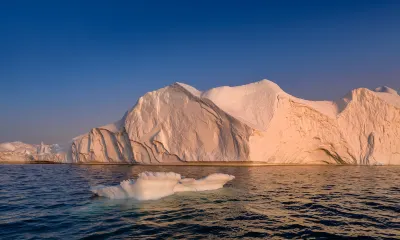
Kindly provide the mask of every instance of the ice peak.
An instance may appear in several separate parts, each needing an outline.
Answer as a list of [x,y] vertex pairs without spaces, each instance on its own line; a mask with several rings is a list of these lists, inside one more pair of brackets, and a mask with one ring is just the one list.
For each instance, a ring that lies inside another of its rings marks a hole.
[[374,89],[376,90],[373,91],[378,92],[382,92],[386,93],[395,94],[397,95],[398,93],[397,91],[389,87],[385,86],[381,86]]
[[200,97],[202,93],[202,92],[195,88],[187,84],[178,82],[176,82],[170,86],[178,86],[184,89],[194,95],[198,97]]

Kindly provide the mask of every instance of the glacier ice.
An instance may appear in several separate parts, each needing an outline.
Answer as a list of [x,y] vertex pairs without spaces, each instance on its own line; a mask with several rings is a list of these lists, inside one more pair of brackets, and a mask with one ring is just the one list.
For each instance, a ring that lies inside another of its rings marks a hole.
[[119,121],[100,127],[93,128],[87,133],[77,137],[63,147],[52,145],[30,146],[20,143],[0,144],[0,161],[46,161],[68,163],[96,163],[179,164],[202,162],[244,162],[268,164],[341,164],[364,165],[400,165],[400,96],[397,91],[385,86],[374,89],[358,88],[351,91],[342,98],[332,101],[310,101],[295,97],[285,92],[276,84],[268,80],[263,80],[258,82],[232,87],[227,86],[214,88],[203,92],[183,83],[178,83],[144,94],[137,102]]
[[118,186],[105,186],[101,185],[92,187],[91,190],[96,195],[113,199],[118,199],[133,198],[140,201],[147,200],[155,200],[174,194],[175,192],[198,191],[202,191],[213,190],[221,188],[229,181],[234,179],[235,177],[231,175],[218,173],[213,174],[198,180],[190,178],[182,178],[181,175],[173,172],[143,172],[139,174],[137,179],[131,179],[122,181]]
[[342,98],[334,101],[311,101],[298,98],[285,92],[276,84],[266,79],[258,82],[245,85],[232,87],[224,86],[202,92],[186,84],[178,83],[150,92],[141,97],[133,108],[132,107],[116,125],[94,128],[88,133],[73,140],[69,162],[79,163],[100,162],[154,164],[170,164],[194,162],[255,162],[269,164],[309,164],[400,165],[400,97],[396,91],[383,87],[372,90],[364,88],[354,89]]

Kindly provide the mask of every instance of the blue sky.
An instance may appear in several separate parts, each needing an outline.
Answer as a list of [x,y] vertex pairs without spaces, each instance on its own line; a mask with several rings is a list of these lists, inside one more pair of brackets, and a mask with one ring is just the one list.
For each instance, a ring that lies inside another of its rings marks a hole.
[[201,90],[223,85],[241,85],[266,78],[276,82],[287,92],[299,97],[310,99],[338,99],[352,88],[363,87],[371,88],[384,85],[400,89],[400,1],[206,1],[16,1],[0,2],[0,142],[20,140],[30,143],[38,143],[43,140],[48,143],[64,142],[95,127],[118,120],[124,112],[135,104],[138,97],[149,91],[157,89],[178,81],[187,83]]

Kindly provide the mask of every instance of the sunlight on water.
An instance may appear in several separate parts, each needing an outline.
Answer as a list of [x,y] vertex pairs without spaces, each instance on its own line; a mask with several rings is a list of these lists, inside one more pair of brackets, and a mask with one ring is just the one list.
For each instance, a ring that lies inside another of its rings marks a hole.
[[[400,238],[400,186],[400,167],[312,166],[227,167],[142,166],[36,165],[0,165],[0,238],[11,239],[52,238],[78,239],[83,238],[107,238],[111,239],[128,238],[158,239],[163,238],[189,238],[193,239],[238,237],[243,238],[347,238],[351,237],[374,238]],[[99,185],[118,184],[123,180],[135,177],[142,171],[172,171],[188,177],[198,178],[218,172],[237,176],[234,180],[228,183],[221,189],[203,192],[182,192],[157,200],[140,202],[133,199],[115,200],[93,197],[89,187]]]

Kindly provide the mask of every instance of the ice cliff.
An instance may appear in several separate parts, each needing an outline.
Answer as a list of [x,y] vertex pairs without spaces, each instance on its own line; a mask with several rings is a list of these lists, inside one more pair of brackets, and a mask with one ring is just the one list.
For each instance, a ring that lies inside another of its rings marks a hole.
[[94,128],[88,133],[75,138],[65,152],[58,151],[55,161],[74,163],[102,162],[107,163],[134,163],[151,164],[206,161],[249,161],[276,164],[323,164],[400,165],[400,97],[396,91],[387,87],[380,87],[374,90],[359,88],[351,91],[341,99],[334,101],[310,101],[297,98],[286,93],[276,84],[266,79],[258,82],[236,87],[221,87],[202,92],[185,84],[177,83],[146,94],[140,98],[135,106],[125,114],[121,120],[102,127]]

